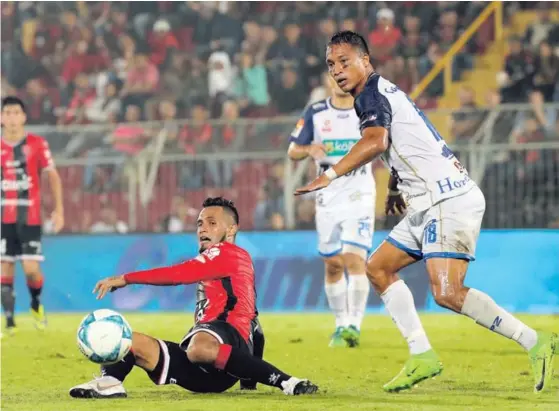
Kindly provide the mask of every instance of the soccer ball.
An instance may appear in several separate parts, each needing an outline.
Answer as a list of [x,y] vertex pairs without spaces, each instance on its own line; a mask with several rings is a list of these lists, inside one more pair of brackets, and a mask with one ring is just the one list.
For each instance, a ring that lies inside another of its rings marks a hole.
[[88,314],[82,321],[78,329],[77,336],[77,341],[80,351],[90,360],[95,363],[107,365],[115,363],[121,360],[128,352],[132,345],[132,329],[122,315],[112,310],[106,309],[101,309]]

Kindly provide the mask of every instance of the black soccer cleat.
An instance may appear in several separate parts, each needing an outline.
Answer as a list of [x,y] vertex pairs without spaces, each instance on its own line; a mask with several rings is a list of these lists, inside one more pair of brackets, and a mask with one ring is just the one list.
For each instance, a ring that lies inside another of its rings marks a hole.
[[318,390],[318,386],[307,380],[303,380],[296,385],[293,391],[293,395],[302,395],[313,394],[317,392]]

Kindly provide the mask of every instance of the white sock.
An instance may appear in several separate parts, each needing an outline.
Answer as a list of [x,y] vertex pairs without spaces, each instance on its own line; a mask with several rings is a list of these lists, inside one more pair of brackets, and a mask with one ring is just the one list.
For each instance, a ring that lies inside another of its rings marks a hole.
[[366,274],[350,274],[348,277],[349,281],[348,290],[348,303],[349,325],[353,325],[359,330],[365,313],[370,287]]
[[481,291],[471,288],[466,295],[461,313],[471,318],[477,323],[497,333],[517,342],[526,350],[530,350],[537,342],[537,335],[536,331],[526,325],[495,303],[491,297]]
[[325,283],[325,290],[329,305],[330,308],[335,315],[336,319],[336,327],[346,327],[348,324],[348,316],[347,293],[347,282],[344,274],[339,281],[334,283]]
[[411,354],[420,354],[430,350],[431,346],[422,325],[417,312],[415,308],[413,296],[410,290],[402,280],[399,280],[389,286],[381,296],[387,310],[403,336],[406,340]]

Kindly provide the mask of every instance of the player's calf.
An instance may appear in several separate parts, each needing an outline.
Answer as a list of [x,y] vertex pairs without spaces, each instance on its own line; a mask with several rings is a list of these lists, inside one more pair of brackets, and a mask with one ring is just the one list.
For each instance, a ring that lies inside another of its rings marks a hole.
[[2,261],[1,266],[1,270],[2,270],[0,278],[1,294],[1,302],[3,310],[6,316],[6,327],[9,329],[15,329],[15,323],[14,315],[15,305],[14,280],[14,263]]
[[218,341],[216,337],[207,332],[201,331],[193,335],[188,347],[187,352],[188,359],[195,364],[208,364],[214,366],[217,370],[222,370],[240,379],[248,379],[266,385],[281,389],[285,394],[290,395],[311,394],[317,391],[318,387],[306,380],[302,380],[291,376],[285,373],[274,366],[242,349],[228,344],[223,344]]

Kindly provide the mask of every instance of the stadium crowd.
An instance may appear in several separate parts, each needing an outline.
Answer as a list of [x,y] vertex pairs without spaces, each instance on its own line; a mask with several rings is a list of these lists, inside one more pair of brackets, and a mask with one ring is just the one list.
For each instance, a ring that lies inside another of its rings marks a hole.
[[[54,152],[61,156],[84,158],[91,164],[83,168],[68,167],[62,173],[70,190],[67,208],[84,211],[67,229],[76,232],[127,232],[128,207],[122,179],[128,157],[138,155],[164,129],[166,136],[165,153],[205,154],[220,150],[283,150],[293,122],[241,120],[298,115],[306,105],[326,97],[323,56],[324,43],[336,30],[347,29],[366,32],[377,71],[409,92],[436,63],[485,6],[485,2],[163,2],[92,2],[1,2],[2,95],[17,94],[28,104],[28,124],[65,126],[45,133]],[[502,103],[531,103],[532,111],[500,113],[494,126],[495,142],[531,142],[559,138],[559,117],[556,109],[543,109],[544,102],[559,102],[559,24],[550,21],[547,5],[539,5],[538,20],[532,23],[523,37],[511,37],[506,63],[498,77],[501,90],[488,90],[486,107],[476,107],[473,91],[465,88],[460,93],[462,111],[453,116],[452,132],[457,142],[467,142],[495,108]],[[270,164],[253,161],[216,161],[206,157],[199,160],[161,165],[153,198],[137,230],[180,231],[193,229],[195,202],[211,189],[237,195],[250,227],[258,229],[285,229],[285,215],[283,193],[284,164],[280,161]],[[537,151],[495,160],[488,166],[483,183],[485,190],[502,187],[503,167],[521,187],[531,186],[532,193],[500,193],[494,198],[523,198],[526,203],[515,212],[532,216],[521,221],[528,226],[543,226],[559,217],[556,161],[541,158],[542,152]],[[489,20],[454,60],[453,74],[456,79],[473,66],[473,57],[483,52],[493,37],[493,26]],[[421,108],[435,108],[444,90],[442,75],[435,79],[417,103]],[[314,227],[313,200],[303,200],[296,205],[297,228]],[[537,6],[528,2],[508,2],[505,9],[505,20],[515,10]],[[533,197],[545,192],[545,212]],[[99,159],[112,157],[110,168],[97,166]],[[489,220],[507,222],[509,214],[491,216]],[[550,150],[545,155],[558,155]]]

